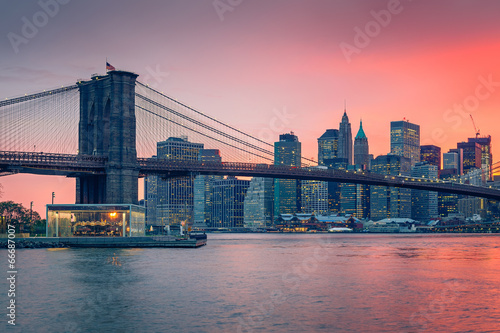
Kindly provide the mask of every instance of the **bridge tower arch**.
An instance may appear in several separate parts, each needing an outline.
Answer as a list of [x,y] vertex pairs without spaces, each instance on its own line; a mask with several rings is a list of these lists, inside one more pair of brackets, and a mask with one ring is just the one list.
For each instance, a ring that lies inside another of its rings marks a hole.
[[88,81],[77,82],[80,92],[79,149],[79,154],[94,155],[106,157],[106,175],[93,175],[77,177],[76,186],[76,204],[136,204],[138,200],[138,182],[139,168],[137,160],[136,141],[135,88],[137,74],[124,71],[111,71],[105,76],[94,76]]

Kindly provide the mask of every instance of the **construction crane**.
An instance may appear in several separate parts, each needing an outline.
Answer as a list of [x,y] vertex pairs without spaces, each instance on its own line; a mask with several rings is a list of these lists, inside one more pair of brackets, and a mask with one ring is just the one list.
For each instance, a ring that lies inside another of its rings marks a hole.
[[475,124],[474,120],[471,114],[470,113],[470,117],[472,121],[474,127],[476,138],[478,138],[480,134],[480,129],[477,129],[476,125]]

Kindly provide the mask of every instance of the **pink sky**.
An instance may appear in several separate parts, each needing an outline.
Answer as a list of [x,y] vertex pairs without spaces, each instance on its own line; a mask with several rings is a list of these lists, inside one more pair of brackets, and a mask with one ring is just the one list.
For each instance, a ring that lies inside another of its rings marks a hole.
[[[76,82],[77,78],[89,78],[92,73],[103,73],[106,56],[115,67],[140,73],[139,79],[204,112],[255,135],[262,135],[264,129],[270,129],[276,111],[285,110],[290,116],[282,125],[283,132],[294,131],[302,143],[304,156],[317,158],[317,138],[328,128],[338,128],[346,98],[348,115],[355,135],[361,118],[374,156],[389,153],[389,121],[407,119],[421,126],[422,144],[436,144],[445,152],[475,134],[469,112],[483,135],[492,135],[494,161],[499,160],[500,146],[497,142],[500,98],[500,26],[498,1],[402,1],[398,4],[393,1],[244,1],[219,15],[212,1],[159,1],[72,1],[59,7],[57,13],[38,28],[37,33],[15,49],[8,37],[11,32],[22,36],[23,16],[31,21],[42,8],[36,3],[13,2],[0,13],[0,26],[4,36],[0,40],[0,97],[4,98]],[[27,207],[32,200],[42,216],[54,190],[57,203],[74,203],[74,180],[57,177],[18,175],[0,178],[4,188],[3,200],[21,202]],[[389,22],[370,32],[369,41],[347,60],[339,45],[355,45],[356,29],[376,28],[373,12],[387,13],[392,10]],[[472,102],[464,113],[458,113],[454,107]],[[147,73],[159,73],[155,78]]]

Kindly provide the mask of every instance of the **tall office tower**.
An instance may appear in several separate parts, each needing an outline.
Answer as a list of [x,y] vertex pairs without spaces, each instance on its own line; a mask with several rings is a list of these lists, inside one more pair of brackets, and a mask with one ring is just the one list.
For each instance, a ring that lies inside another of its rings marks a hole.
[[419,162],[420,162],[420,126],[409,122],[410,121],[391,121],[391,128],[390,138],[391,146],[391,153],[399,156],[403,156],[410,159],[412,166]]
[[244,227],[244,201],[247,190],[251,182],[247,180],[240,180],[235,177],[227,177],[226,179],[214,180],[213,185],[211,190],[212,194],[212,211],[211,215],[212,221],[212,227],[225,228],[240,228]]
[[[411,218],[411,193],[409,189],[380,186],[371,186],[370,201],[370,209],[371,219],[375,220],[379,220],[387,218]],[[372,163],[372,172],[388,175],[410,175],[411,171],[411,162],[410,158],[391,154],[378,156]]]
[[[194,181],[193,177],[183,177],[179,178],[165,179],[158,178],[157,189],[158,196],[157,203],[157,223],[161,223],[161,225],[179,225],[183,220],[192,225],[193,221],[194,191]],[[198,161],[200,152],[203,148],[203,144],[189,142],[187,137],[170,137],[165,141],[157,143],[157,159],[166,159],[182,161]]]
[[339,131],[335,129],[327,129],[321,137],[317,139],[318,143],[318,165],[325,165],[325,160],[330,160],[338,157],[338,151]]
[[[145,220],[147,225],[159,225],[157,222],[157,205],[158,195],[157,188],[159,176],[155,175],[147,175],[144,179],[144,193],[146,212],[145,216]],[[156,156],[151,157],[156,159]]]
[[443,170],[446,169],[456,169],[456,174],[458,175],[462,175],[463,173],[463,150],[461,149],[450,149],[447,154],[443,154]]
[[472,138],[468,138],[468,142],[475,142],[479,144],[481,148],[481,166],[487,173],[487,180],[493,180],[492,168],[492,164],[493,158],[492,159],[491,141],[491,137],[489,134],[488,136]]
[[[416,190],[412,189],[411,192],[411,218],[422,222],[426,222],[431,218],[438,216],[438,193],[430,191]],[[415,178],[425,178],[434,180],[438,179],[438,167],[426,161],[415,163],[411,170],[411,176]]]
[[[328,215],[329,211],[328,198],[328,182],[315,180],[302,180],[301,183],[301,212],[318,215]],[[327,169],[327,166],[317,166],[316,167],[312,167],[309,169]]]
[[[197,175],[194,180],[194,222],[193,227],[202,228],[211,227],[211,204],[212,206],[211,189],[214,180],[224,179],[222,176],[208,175]],[[199,161],[206,162],[221,162],[220,150],[216,149],[201,149],[199,156]]]
[[462,149],[463,153],[463,173],[465,174],[473,169],[477,169],[481,168],[481,159],[482,155],[481,148],[480,144],[476,142],[461,142],[457,144],[457,149]]
[[[328,197],[329,213],[339,213],[340,209],[341,187],[345,185],[344,183],[332,182],[328,182]],[[327,166],[329,169],[342,170],[346,170],[348,166],[348,162],[346,158],[335,158],[331,159],[324,159],[323,166]]]
[[[340,187],[340,212],[345,215],[352,215],[359,219],[368,218],[370,215],[370,185],[359,184],[345,183]],[[348,166],[347,170],[356,170],[360,171],[363,170],[362,165],[356,165],[354,166]]]
[[[460,176],[461,160],[461,149],[455,149],[443,154],[443,168],[439,175],[439,179],[445,180],[449,180]],[[438,215],[441,217],[446,217],[450,214],[454,214],[458,213],[458,195],[450,193],[442,192],[438,192]]]
[[441,168],[441,148],[437,146],[433,145],[424,145],[420,147],[420,151],[421,161],[425,161],[429,162],[429,164],[437,166],[438,171],[438,173]]
[[[300,181],[293,179],[275,179],[274,192],[274,215],[275,219],[280,214],[293,214],[299,212],[301,208],[300,199],[301,198],[300,191]],[[274,143],[274,164],[299,167],[301,166],[301,144],[298,139],[298,137],[292,132],[289,134],[283,134],[279,136],[279,141]]]
[[273,221],[274,179],[270,178],[254,177],[252,178],[244,200],[244,226],[251,229],[262,228],[272,225]]
[[338,153],[338,157],[347,159],[349,165],[353,165],[353,147],[351,127],[348,117],[345,110],[341,121],[339,125]]
[[[331,169],[346,169],[348,164],[348,159],[339,157],[340,146],[339,145],[339,130],[335,129],[327,129],[325,133],[318,139],[318,166],[326,166]],[[328,182],[328,210],[332,213],[338,213],[340,210],[340,190],[341,184],[336,182]]]
[[368,139],[365,134],[362,125],[362,121],[360,121],[360,126],[354,142],[354,165],[364,165],[363,169],[369,169],[370,162],[371,158],[369,151]]

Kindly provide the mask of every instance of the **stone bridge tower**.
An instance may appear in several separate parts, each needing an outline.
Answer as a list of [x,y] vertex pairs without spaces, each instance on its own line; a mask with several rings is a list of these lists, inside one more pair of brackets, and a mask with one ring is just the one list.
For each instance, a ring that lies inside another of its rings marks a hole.
[[79,146],[79,154],[103,156],[107,158],[106,169],[106,175],[89,175],[77,177],[76,185],[76,204],[136,204],[138,200],[138,179],[139,169],[137,161],[136,143],[135,82],[138,75],[130,72],[114,70],[103,76],[93,76],[91,80],[78,82],[80,97]]

